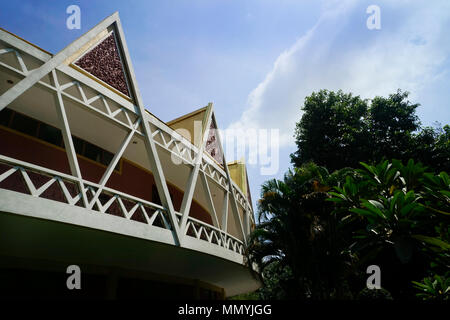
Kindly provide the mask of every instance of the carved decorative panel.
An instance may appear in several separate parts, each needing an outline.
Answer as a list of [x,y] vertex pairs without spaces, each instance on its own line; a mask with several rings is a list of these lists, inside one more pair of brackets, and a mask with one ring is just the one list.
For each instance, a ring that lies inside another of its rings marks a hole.
[[116,89],[125,95],[130,96],[129,92],[121,59],[120,59],[118,47],[115,40],[114,33],[111,33],[109,36],[74,63],[87,72],[98,78]]

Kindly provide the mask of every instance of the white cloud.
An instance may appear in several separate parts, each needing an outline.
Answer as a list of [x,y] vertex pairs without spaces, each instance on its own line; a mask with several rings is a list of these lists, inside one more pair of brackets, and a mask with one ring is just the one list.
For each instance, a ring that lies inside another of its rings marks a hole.
[[378,1],[381,11],[381,30],[367,30],[365,8],[372,3],[363,4],[352,1],[334,2],[332,6],[328,5],[318,22],[287,50],[279,55],[270,71],[262,82],[249,94],[246,108],[239,120],[231,124],[228,129],[261,128],[280,128],[280,146],[294,146],[293,135],[295,124],[301,117],[301,106],[306,96],[319,89],[342,90],[367,98],[377,95],[386,95],[400,88],[412,92],[411,99],[415,99],[424,85],[436,80],[448,65],[450,54],[450,42],[448,38],[450,7],[447,1],[433,2],[433,6],[426,2],[407,2],[385,3]]

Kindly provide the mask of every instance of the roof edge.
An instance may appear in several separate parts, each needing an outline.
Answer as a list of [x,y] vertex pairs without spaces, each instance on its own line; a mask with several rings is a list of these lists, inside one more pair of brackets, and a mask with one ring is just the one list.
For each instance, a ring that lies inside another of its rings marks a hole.
[[187,114],[186,114],[174,119],[167,122],[165,123],[169,126],[181,121],[188,118],[193,116],[204,111],[209,107],[207,106],[206,106],[199,109],[193,111]]

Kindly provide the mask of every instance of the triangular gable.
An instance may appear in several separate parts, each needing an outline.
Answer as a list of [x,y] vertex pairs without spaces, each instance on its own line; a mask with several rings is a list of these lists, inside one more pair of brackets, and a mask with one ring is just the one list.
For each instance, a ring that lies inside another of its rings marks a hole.
[[103,39],[93,48],[92,48],[73,63],[85,71],[105,82],[127,96],[130,97],[128,85],[123,65],[118,48],[114,31],[112,31]]
[[180,117],[166,123],[168,126],[179,133],[194,145],[198,147],[201,141],[203,135],[204,129],[205,124],[207,119],[207,107],[202,108]]
[[235,161],[227,164],[231,179],[232,179],[244,194],[244,195],[248,196],[249,195],[248,182],[245,163],[242,161]]
[[205,132],[209,117],[212,117],[208,130],[209,130],[204,147],[204,151],[208,154],[219,164],[223,167],[223,157],[224,153],[219,138],[217,125],[214,114],[212,110],[212,103],[206,107],[202,108],[180,117],[168,122],[167,125],[182,135],[193,144],[198,147],[203,138],[203,133]]
[[76,69],[123,96],[131,100],[133,98],[132,93],[132,86],[131,82],[130,67],[126,64],[129,60],[128,53],[124,47],[124,41],[121,37],[122,32],[119,31],[118,20],[116,20],[100,32],[65,61],[65,63]]

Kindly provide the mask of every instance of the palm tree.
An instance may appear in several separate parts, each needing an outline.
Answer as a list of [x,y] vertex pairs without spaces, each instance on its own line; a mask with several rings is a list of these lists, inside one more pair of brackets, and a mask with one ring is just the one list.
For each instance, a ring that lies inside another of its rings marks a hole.
[[347,291],[344,284],[344,279],[348,273],[349,265],[349,257],[342,249],[346,245],[338,226],[336,215],[332,214],[333,204],[325,201],[329,196],[327,192],[336,181],[342,173],[329,174],[327,170],[312,163],[308,163],[299,168],[289,170],[282,181],[274,179],[262,184],[261,197],[258,204],[259,223],[250,238],[247,254],[250,264],[257,263],[263,281],[271,281],[263,276],[269,272],[290,273],[290,278],[284,285],[287,297],[303,299],[309,298],[320,299],[342,298]]

